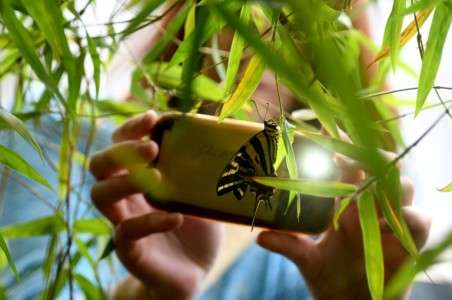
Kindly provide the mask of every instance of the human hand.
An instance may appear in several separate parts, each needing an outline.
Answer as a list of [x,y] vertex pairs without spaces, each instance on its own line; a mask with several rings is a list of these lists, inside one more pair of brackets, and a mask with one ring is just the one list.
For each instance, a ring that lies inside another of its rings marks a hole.
[[[117,129],[113,135],[113,145],[93,155],[90,164],[90,170],[97,180],[91,191],[92,200],[98,210],[108,218],[115,227],[115,242],[117,255],[129,271],[142,282],[142,291],[136,293],[137,297],[147,296],[162,299],[190,299],[198,290],[203,278],[211,266],[217,254],[222,235],[222,226],[209,221],[192,218],[176,213],[169,213],[153,208],[146,200],[136,179],[136,173],[146,174],[149,183],[157,186],[160,178],[157,170],[145,168],[156,157],[160,148],[154,141],[143,139],[148,136],[158,119],[155,112],[151,111],[131,119]],[[135,171],[129,172],[131,168]]]
[[[286,256],[295,262],[311,290],[311,292],[315,299],[371,299],[367,283],[364,258],[362,237],[357,208],[356,204],[351,204],[341,217],[338,231],[331,227],[316,241],[305,235],[285,233],[273,231],[262,232],[258,237],[258,243],[263,247]],[[413,186],[407,179],[402,177],[403,202],[404,206],[403,211],[408,226],[418,248],[423,246],[427,238],[431,220],[410,207],[413,197]],[[402,264],[409,256],[383,219],[380,220],[384,257],[385,281],[389,281]],[[358,183],[363,180],[363,173],[357,164],[338,156],[337,163],[342,171],[342,180],[351,183]]]

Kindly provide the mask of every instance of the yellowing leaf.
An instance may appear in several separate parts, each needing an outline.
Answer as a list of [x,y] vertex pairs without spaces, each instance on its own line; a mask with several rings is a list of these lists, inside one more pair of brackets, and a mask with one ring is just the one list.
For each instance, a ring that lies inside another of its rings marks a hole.
[[[402,48],[417,32],[416,23],[414,20],[408,24],[402,32],[400,38],[399,43]],[[419,27],[423,25],[429,16],[433,9],[430,7],[422,10],[416,14],[416,16]],[[368,66],[369,67],[378,62],[389,55],[390,51],[390,47],[385,47],[380,51],[378,52],[376,56],[373,60]]]
[[439,191],[444,192],[452,192],[452,183],[449,183],[449,184],[445,186],[442,188],[438,189]]
[[339,201],[339,207],[336,211],[333,217],[333,225],[335,230],[338,230],[339,228],[339,220],[344,212],[348,208],[352,201],[352,199],[351,197],[347,197]]
[[254,55],[251,59],[247,67],[242,79],[236,89],[230,97],[226,101],[223,106],[219,117],[220,121],[232,114],[236,112],[250,99],[254,92],[257,88],[262,78],[263,74],[265,70],[265,64],[260,56]]

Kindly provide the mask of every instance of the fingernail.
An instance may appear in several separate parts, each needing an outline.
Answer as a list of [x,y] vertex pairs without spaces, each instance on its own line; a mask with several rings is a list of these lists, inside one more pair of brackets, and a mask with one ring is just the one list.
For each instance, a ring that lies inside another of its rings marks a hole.
[[153,141],[145,141],[138,146],[138,149],[140,153],[143,157],[152,159],[155,158],[158,152],[158,145]]

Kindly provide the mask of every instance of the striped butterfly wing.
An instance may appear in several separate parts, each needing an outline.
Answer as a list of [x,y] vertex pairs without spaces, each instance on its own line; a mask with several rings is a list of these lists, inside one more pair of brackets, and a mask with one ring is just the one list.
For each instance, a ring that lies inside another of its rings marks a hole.
[[241,147],[230,162],[225,168],[220,177],[217,187],[217,195],[220,196],[232,191],[237,200],[241,200],[244,196],[249,186],[252,186],[254,192],[259,191],[259,185],[251,181],[248,177],[257,176],[276,176],[274,167],[274,163],[276,159],[277,145],[277,136],[272,135],[266,128],[254,136],[245,144]]

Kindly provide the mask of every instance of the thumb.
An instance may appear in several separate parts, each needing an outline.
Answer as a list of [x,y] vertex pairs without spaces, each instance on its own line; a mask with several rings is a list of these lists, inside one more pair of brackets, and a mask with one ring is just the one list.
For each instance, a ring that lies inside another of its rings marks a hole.
[[312,256],[315,244],[315,241],[306,235],[298,234],[294,234],[272,231],[264,231],[259,234],[257,238],[257,243],[264,248],[283,255],[292,260],[299,267],[301,271],[308,269],[310,264],[312,263]]

